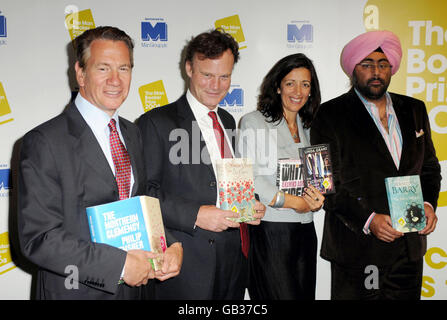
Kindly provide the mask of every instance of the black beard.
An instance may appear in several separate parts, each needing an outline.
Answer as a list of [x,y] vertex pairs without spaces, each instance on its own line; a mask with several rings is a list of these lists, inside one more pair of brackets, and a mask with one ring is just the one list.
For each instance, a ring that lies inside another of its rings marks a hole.
[[[372,78],[368,80],[366,86],[360,85],[358,82],[356,77],[354,76],[352,80],[353,80],[353,86],[366,98],[372,100],[378,100],[383,97],[386,92],[389,85],[389,82],[387,85],[382,79],[378,78]],[[379,81],[383,85],[382,86],[379,91],[373,91],[369,83],[373,81]]]

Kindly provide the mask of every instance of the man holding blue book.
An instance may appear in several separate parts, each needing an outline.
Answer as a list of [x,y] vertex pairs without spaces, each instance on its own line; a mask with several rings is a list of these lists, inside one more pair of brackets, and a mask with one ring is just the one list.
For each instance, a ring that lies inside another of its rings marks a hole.
[[130,122],[118,116],[118,110],[127,97],[129,90],[133,65],[133,41],[125,32],[113,27],[99,27],[85,32],[75,40],[76,59],[75,70],[80,90],[74,101],[59,115],[33,129],[24,136],[20,158],[18,202],[18,225],[21,250],[28,259],[38,266],[36,299],[139,299],[150,298],[153,285],[149,280],[156,277],[163,280],[179,274],[183,253],[181,243],[174,243],[165,251],[162,271],[154,272],[149,259],[157,258],[156,253],[140,250],[125,251],[111,246],[92,242],[85,208],[144,194],[146,190],[145,168],[142,153],[141,137],[138,128]]
[[[350,91],[321,105],[311,128],[311,144],[330,143],[336,194],[327,195],[324,207],[326,211],[321,256],[331,262],[331,299],[396,299],[405,300],[420,299],[422,281],[423,257],[426,251],[426,236],[435,230],[437,218],[435,213],[440,187],[440,167],[431,137],[430,125],[425,105],[422,101],[406,96],[387,92],[392,77],[399,69],[402,53],[400,41],[396,35],[388,31],[371,31],[360,35],[346,45],[341,55],[342,68],[351,80],[352,87]],[[385,184],[385,177],[420,175],[427,226],[419,232],[403,233],[392,228]]]

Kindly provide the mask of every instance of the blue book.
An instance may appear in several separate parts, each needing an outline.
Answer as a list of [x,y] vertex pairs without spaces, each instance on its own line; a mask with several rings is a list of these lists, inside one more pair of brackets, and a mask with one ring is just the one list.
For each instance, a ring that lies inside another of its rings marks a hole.
[[421,188],[420,177],[417,175],[410,176],[390,177],[385,179],[386,188],[390,213],[393,228],[401,232],[416,232],[421,230],[425,227],[426,222],[423,197]]
[[[166,249],[166,241],[163,222],[160,208],[159,199],[147,196],[139,196],[86,208],[92,242],[103,243],[122,249],[126,251],[134,249],[139,249],[159,253],[163,253]],[[161,269],[161,259],[154,259],[157,261],[151,261],[155,271]]]

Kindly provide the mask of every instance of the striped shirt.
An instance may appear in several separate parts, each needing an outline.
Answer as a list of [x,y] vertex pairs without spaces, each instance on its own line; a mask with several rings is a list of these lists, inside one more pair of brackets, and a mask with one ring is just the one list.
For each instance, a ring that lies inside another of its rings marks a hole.
[[[367,100],[355,89],[356,93],[364,105],[377,127],[383,138],[392,157],[397,169],[399,169],[403,141],[401,132],[397,117],[394,110],[391,98],[388,92],[386,92],[386,111],[388,123],[388,133],[380,120],[379,111],[375,104]],[[369,217],[366,222],[363,228],[363,232],[368,235],[370,232],[369,226],[376,213],[374,211]]]
[[[386,112],[388,120],[388,133],[381,123],[378,109],[375,104],[368,101],[355,89],[356,93],[363,103],[376,125],[384,140],[393,159],[397,169],[399,169],[403,143],[401,131],[391,98],[388,92],[386,92]],[[376,214],[376,212],[372,212],[372,213],[367,220],[363,228],[363,232],[368,235],[371,232],[369,228],[371,222]],[[434,210],[433,205],[425,200],[424,204],[426,204]]]

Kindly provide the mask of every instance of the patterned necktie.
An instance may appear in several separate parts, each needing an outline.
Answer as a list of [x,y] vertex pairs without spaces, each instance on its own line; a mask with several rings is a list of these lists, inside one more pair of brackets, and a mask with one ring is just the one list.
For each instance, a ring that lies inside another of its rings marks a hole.
[[114,119],[112,119],[108,125],[110,132],[110,136],[109,136],[111,152],[115,169],[115,175],[118,187],[120,201],[129,197],[130,190],[131,174],[131,164],[129,155],[125,147],[121,141],[118,133],[116,127],[116,123]]
[[[213,123],[213,127],[216,139],[219,146],[220,152],[222,158],[233,158],[231,150],[225,138],[224,132],[221,126],[218,121],[216,113],[214,111],[210,111],[208,114],[211,118]],[[243,254],[247,259],[249,248],[249,239],[248,226],[244,223],[240,223],[240,227],[241,245]]]

